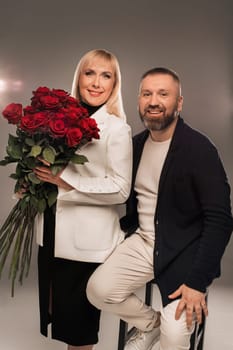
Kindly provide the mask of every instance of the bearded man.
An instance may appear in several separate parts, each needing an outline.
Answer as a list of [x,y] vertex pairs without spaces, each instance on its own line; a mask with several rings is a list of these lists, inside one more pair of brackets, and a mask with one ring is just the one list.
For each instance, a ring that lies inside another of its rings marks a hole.
[[[121,227],[127,234],[127,238],[120,244],[103,265],[96,270],[89,281],[87,289],[88,298],[98,308],[112,312],[139,330],[126,344],[125,350],[150,350],[159,337],[159,350],[187,350],[190,346],[190,338],[196,322],[201,323],[203,314],[207,317],[206,293],[213,280],[220,275],[220,262],[230,238],[233,227],[230,198],[230,189],[224,169],[215,146],[208,138],[185,123],[180,115],[183,104],[180,79],[174,71],[161,67],[151,69],[142,76],[139,92],[138,107],[140,118],[147,129],[134,137],[134,156],[132,188],[127,204],[126,216],[121,219]],[[162,300],[161,311],[157,312],[147,305],[135,295],[135,291],[151,280],[158,285]]]

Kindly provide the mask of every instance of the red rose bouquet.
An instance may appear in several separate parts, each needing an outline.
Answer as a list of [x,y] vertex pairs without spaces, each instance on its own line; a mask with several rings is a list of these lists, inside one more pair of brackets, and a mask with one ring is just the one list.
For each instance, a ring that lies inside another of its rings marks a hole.
[[80,147],[93,139],[99,139],[97,124],[94,119],[88,117],[87,110],[80,105],[78,101],[65,91],[60,89],[50,89],[46,87],[39,87],[33,94],[30,105],[23,108],[22,104],[11,103],[4,109],[2,113],[9,123],[16,126],[16,136],[9,134],[8,143],[6,148],[7,154],[4,159],[0,161],[0,165],[6,165],[10,163],[17,163],[15,172],[9,176],[16,181],[14,192],[21,193],[21,197],[13,208],[0,229],[0,277],[6,260],[12,248],[12,256],[10,265],[9,276],[12,281],[12,296],[14,292],[14,282],[19,272],[19,280],[22,284],[23,278],[28,275],[31,259],[34,224],[34,220],[37,213],[43,213],[47,206],[51,207],[55,204],[57,196],[57,186],[39,180],[32,170],[43,161],[50,164],[51,171],[56,174],[60,171],[70,162],[82,164],[88,161],[84,156],[76,152]]

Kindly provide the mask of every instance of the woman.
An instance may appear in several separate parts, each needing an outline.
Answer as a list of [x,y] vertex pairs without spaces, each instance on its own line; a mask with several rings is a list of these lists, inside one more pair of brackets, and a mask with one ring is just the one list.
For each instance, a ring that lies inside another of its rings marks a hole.
[[68,343],[68,350],[91,350],[94,344],[98,342],[98,335],[100,311],[90,304],[86,297],[86,286],[88,279],[93,272],[111,253],[124,237],[119,225],[119,220],[116,208],[119,203],[124,203],[129,194],[131,178],[131,133],[130,128],[125,121],[125,116],[122,105],[121,88],[121,76],[117,58],[112,54],[104,50],[92,50],[84,55],[78,65],[73,79],[72,95],[80,100],[83,106],[87,108],[91,117],[95,119],[100,130],[100,139],[92,141],[83,147],[79,152],[88,158],[88,162],[83,165],[69,164],[58,176],[53,176],[48,166],[37,167],[35,173],[39,179],[56,185],[58,189],[58,195],[55,216],[50,208],[44,214],[44,226],[40,225],[43,229],[38,231],[37,236],[40,245],[38,258],[39,274],[39,289],[41,324],[41,333],[46,336],[48,323],[52,323],[52,338]]

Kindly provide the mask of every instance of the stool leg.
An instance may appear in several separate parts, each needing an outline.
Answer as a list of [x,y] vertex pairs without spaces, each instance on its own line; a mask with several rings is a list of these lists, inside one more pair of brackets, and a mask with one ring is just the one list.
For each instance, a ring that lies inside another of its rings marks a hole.
[[145,302],[147,305],[151,305],[152,301],[152,292],[153,284],[149,282],[146,284],[145,295]]
[[194,331],[191,337],[190,344],[190,350],[202,350],[203,348],[204,335],[205,327],[205,320],[206,322],[204,315],[203,316],[203,321],[201,325],[196,324],[195,327]]
[[118,350],[124,350],[125,341],[127,333],[127,327],[126,322],[125,322],[122,320],[120,320],[119,329],[118,347]]

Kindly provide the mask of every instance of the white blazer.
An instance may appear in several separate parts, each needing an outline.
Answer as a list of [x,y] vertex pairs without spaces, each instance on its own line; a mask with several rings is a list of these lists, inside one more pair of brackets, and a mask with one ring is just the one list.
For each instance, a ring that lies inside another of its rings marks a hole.
[[[75,165],[71,163],[65,168],[61,176],[64,181],[71,185],[74,189],[70,191],[58,188],[55,233],[55,256],[66,259],[93,262],[103,262],[111,253],[114,249],[124,238],[124,233],[121,231],[119,223],[119,215],[117,211],[117,205],[125,202],[129,195],[131,182],[132,164],[132,151],[131,130],[128,124],[121,119],[113,115],[108,114],[105,105],[96,112],[90,117],[95,119],[100,130],[100,139],[92,141],[81,148],[78,152],[84,155],[88,158],[88,162],[82,165]],[[37,240],[38,244],[43,245],[43,215],[37,216]]]

